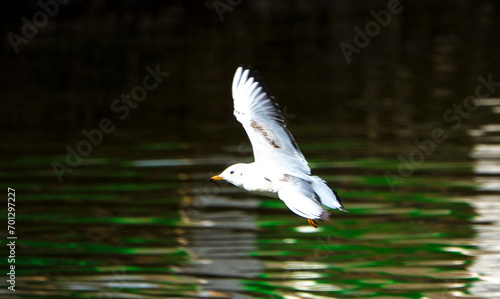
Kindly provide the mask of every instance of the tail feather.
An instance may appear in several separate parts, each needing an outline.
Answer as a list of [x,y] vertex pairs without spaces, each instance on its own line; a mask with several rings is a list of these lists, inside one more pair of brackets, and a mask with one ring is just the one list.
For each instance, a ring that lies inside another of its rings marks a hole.
[[325,181],[317,176],[313,176],[314,181],[313,182],[313,188],[315,192],[319,197],[322,204],[333,209],[338,209],[345,212],[349,212],[342,206],[342,201],[340,197],[336,191]]

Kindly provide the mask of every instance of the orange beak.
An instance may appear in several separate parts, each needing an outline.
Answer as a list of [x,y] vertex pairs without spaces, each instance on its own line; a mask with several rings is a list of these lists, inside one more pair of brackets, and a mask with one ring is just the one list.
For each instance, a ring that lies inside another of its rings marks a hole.
[[218,175],[216,175],[212,177],[208,180],[211,181],[223,180],[223,178]]

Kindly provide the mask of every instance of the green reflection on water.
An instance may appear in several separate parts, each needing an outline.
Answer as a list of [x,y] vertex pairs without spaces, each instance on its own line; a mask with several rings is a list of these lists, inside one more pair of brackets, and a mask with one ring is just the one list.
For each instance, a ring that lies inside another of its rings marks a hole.
[[[306,146],[314,172],[328,181],[341,195],[349,213],[332,211],[332,221],[321,223],[318,229],[311,228],[304,219],[290,212],[280,200],[250,194],[223,184],[207,186],[196,178],[206,178],[213,167],[172,163],[159,168],[135,167],[126,158],[100,159],[101,164],[76,168],[74,176],[62,184],[40,182],[35,189],[32,183],[40,174],[32,172],[15,186],[19,190],[30,190],[19,196],[26,205],[18,217],[23,236],[19,250],[19,274],[27,278],[18,283],[27,293],[21,296],[28,298],[42,289],[49,293],[81,298],[96,297],[108,293],[118,297],[201,297],[221,298],[236,295],[252,298],[354,298],[416,298],[454,291],[466,291],[468,284],[477,279],[465,270],[472,259],[468,253],[476,248],[470,239],[474,232],[469,225],[474,213],[469,205],[450,195],[473,192],[474,186],[465,174],[471,166],[466,163],[430,163],[399,183],[392,193],[383,174],[373,173],[397,167],[397,160],[368,158],[355,160],[315,158],[314,148],[344,150],[350,143],[336,145],[327,143]],[[142,157],[162,149],[180,149],[179,144],[147,144],[133,147]],[[171,153],[166,159],[174,161],[183,153]],[[19,157],[20,164],[30,162]],[[367,148],[357,141],[357,147]],[[442,176],[441,173],[461,174]]]

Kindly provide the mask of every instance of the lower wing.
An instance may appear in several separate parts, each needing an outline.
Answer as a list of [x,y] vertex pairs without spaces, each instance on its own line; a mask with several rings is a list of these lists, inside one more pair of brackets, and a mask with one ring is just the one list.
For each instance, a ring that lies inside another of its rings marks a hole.
[[286,174],[281,178],[279,180],[278,185],[278,196],[286,205],[291,211],[300,216],[309,219],[316,220],[316,219],[325,221],[329,219],[330,212],[323,208],[319,200],[319,196],[314,191],[312,187],[312,183],[302,179]]

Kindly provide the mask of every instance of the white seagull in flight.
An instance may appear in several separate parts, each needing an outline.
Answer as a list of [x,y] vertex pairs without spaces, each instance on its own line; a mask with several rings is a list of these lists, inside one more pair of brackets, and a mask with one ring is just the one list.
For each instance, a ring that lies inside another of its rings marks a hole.
[[226,169],[220,174],[212,177],[209,181],[218,180],[224,180],[238,187],[261,194],[273,197],[278,196],[293,213],[308,219],[309,224],[317,228],[316,220],[328,221],[330,213],[321,205],[346,212],[336,191],[318,176],[311,176],[311,171],[308,163],[299,149],[293,137],[286,127],[284,119],[278,106],[266,88],[257,73],[240,66],[236,71],[232,85],[232,94],[234,101],[234,114],[236,118],[243,126],[252,144],[255,162],[234,164]]

